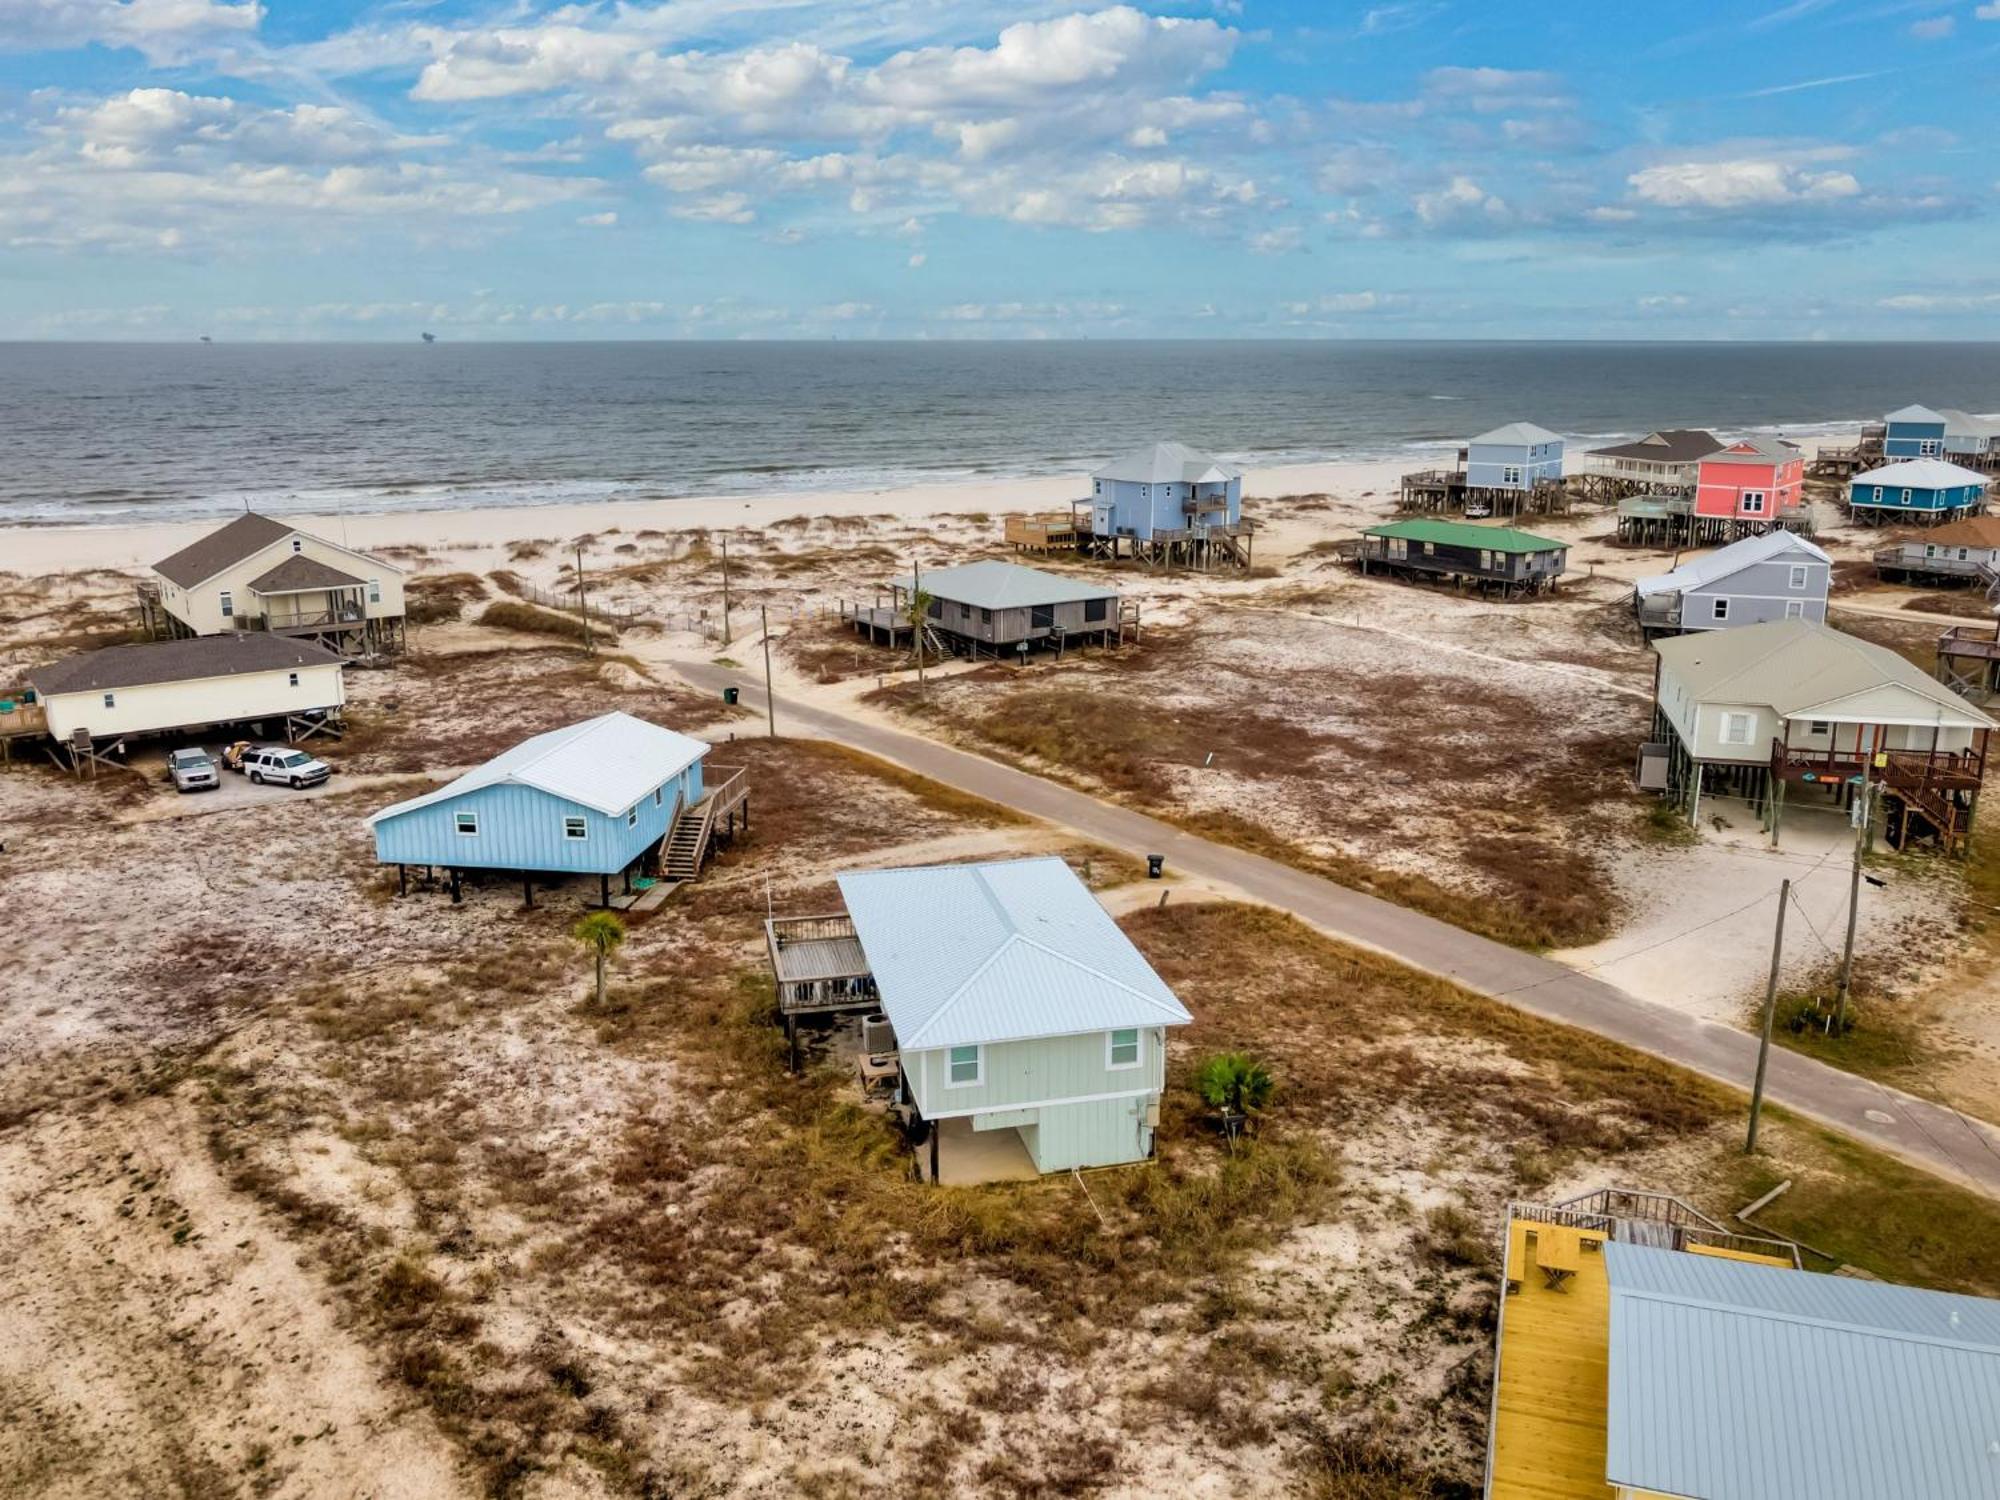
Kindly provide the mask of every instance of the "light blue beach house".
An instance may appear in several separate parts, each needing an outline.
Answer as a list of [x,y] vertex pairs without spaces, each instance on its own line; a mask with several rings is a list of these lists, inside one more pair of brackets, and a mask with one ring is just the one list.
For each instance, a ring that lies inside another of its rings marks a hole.
[[[671,878],[692,878],[714,835],[713,817],[721,808],[703,784],[707,744],[619,711],[532,737],[430,793],[385,807],[370,818],[379,863],[397,865],[404,881],[411,866],[449,871],[456,896],[458,873],[473,870],[518,872],[531,902],[530,874],[596,874],[607,905],[611,875],[626,875],[652,854]],[[691,869],[668,844],[685,844],[684,832],[698,834]]]
[[1954,409],[1942,409],[1941,414],[1945,419],[1944,454],[1948,457],[1981,457],[2000,451],[2000,421]]
[[1922,458],[1893,463],[1855,476],[1849,483],[1848,497],[1852,519],[1872,524],[1906,521],[1938,523],[1980,513],[1984,506],[1987,481],[1984,475],[1938,458]]
[[1886,458],[1935,458],[1944,454],[1947,420],[1941,412],[1921,405],[1911,405],[1889,414],[1885,418],[1883,453]]
[[1514,422],[1478,435],[1468,442],[1465,457],[1465,482],[1467,489],[1530,493],[1540,484],[1559,482],[1563,473],[1564,441],[1559,435],[1530,422]]
[[925,1152],[929,1179],[949,1184],[1143,1161],[1151,1155],[1164,1077],[1168,1029],[1190,1023],[1190,1014],[1064,861],[1050,857],[988,863],[845,873],[837,882],[895,1042],[903,1097],[928,1128]]
[[1092,528],[1096,536],[1125,536],[1146,542],[1159,533],[1234,526],[1241,521],[1241,469],[1178,442],[1158,442],[1123,456],[1092,474]]

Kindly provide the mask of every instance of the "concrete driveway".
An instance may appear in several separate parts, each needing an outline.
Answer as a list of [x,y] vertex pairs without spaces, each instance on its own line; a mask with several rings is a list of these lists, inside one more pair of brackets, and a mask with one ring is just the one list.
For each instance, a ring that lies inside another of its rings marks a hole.
[[337,764],[313,747],[299,747],[334,766],[334,775],[318,787],[298,789],[267,784],[258,786],[239,773],[220,768],[221,754],[227,742],[203,742],[199,745],[219,767],[219,787],[214,790],[180,793],[167,777],[166,762],[168,751],[185,747],[180,743],[129,755],[127,764],[157,789],[157,797],[125,821],[150,821],[162,818],[189,817],[268,805],[274,801],[325,796],[340,791],[343,783]]

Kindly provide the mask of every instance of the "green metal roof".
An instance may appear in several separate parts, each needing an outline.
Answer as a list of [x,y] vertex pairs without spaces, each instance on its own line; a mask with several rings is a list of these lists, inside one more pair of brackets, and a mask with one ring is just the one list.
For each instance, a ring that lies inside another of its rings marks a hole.
[[1416,518],[1391,523],[1367,529],[1363,535],[1478,548],[1514,554],[1566,549],[1570,544],[1510,528],[1463,522]]

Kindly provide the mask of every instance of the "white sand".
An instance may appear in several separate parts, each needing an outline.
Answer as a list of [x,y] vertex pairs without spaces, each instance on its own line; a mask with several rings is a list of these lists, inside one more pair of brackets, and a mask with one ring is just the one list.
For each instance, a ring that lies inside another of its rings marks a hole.
[[[852,517],[882,515],[911,523],[939,515],[1061,509],[1088,495],[1088,479],[1080,475],[859,491],[782,493],[759,497],[697,497],[661,500],[580,502],[553,506],[289,516],[285,518],[332,540],[363,549],[421,545],[436,553],[476,554],[530,538],[568,538],[608,530],[758,528],[792,516]],[[42,574],[97,567],[142,567],[216,529],[212,520],[136,526],[0,527],[0,571]],[[1249,471],[1244,480],[1245,495],[1395,493],[1401,472],[1435,463],[1439,456],[1414,453],[1406,459],[1365,463],[1324,463]]]

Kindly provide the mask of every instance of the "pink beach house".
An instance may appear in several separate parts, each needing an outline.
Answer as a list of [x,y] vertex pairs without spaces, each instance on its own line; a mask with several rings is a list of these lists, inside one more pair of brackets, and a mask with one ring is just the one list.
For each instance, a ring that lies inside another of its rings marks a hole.
[[1799,449],[1775,439],[1751,436],[1734,442],[1700,460],[1695,509],[1696,516],[1755,522],[1767,522],[1799,514],[1803,505],[1803,456]]

